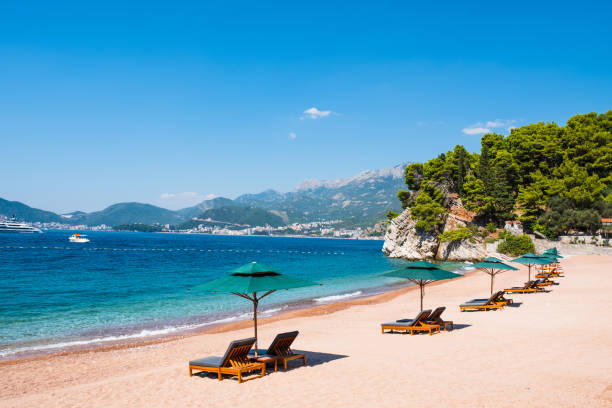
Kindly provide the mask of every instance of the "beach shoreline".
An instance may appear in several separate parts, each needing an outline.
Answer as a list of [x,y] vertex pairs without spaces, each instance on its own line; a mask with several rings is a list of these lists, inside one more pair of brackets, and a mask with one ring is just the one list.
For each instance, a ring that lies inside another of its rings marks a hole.
[[[501,311],[460,313],[458,305],[472,298],[485,297],[489,291],[489,275],[471,270],[464,277],[427,286],[424,301],[426,309],[446,305],[443,317],[455,322],[455,330],[434,335],[380,334],[380,324],[393,319],[413,317],[418,310],[419,291],[412,286],[366,298],[354,299],[293,311],[262,319],[259,332],[260,347],[265,347],[278,332],[300,330],[293,349],[306,351],[308,363],[305,367],[294,363],[289,370],[269,371],[265,377],[239,385],[234,378],[219,382],[215,376],[188,375],[187,364],[191,359],[223,354],[231,340],[253,336],[251,321],[234,322],[179,338],[10,360],[0,363],[0,405],[17,408],[43,404],[50,407],[115,407],[136,406],[163,407],[182,404],[216,406],[223,404],[250,406],[254,402],[273,405],[288,404],[297,399],[303,406],[356,407],[379,406],[379,395],[386,395],[385,404],[401,404],[408,400],[415,405],[472,407],[495,406],[573,407],[582,406],[607,407],[612,403],[612,377],[608,365],[612,358],[612,320],[606,312],[612,305],[609,294],[612,289],[612,256],[575,256],[561,261],[566,275],[545,293],[508,295],[515,303]],[[521,265],[518,270],[501,273],[495,280],[495,290],[519,284],[527,279],[527,268]],[[438,392],[431,393],[432,384],[444,384]]]
[[[5,365],[17,364],[24,361],[39,361],[58,356],[64,356],[112,351],[136,348],[175,341],[191,337],[209,334],[230,332],[252,327],[252,319],[244,319],[231,322],[212,324],[206,328],[194,329],[189,329],[181,333],[150,338],[151,339],[118,341],[110,344],[101,344],[81,347],[77,346],[62,350],[47,352],[35,351],[16,354],[11,357],[0,359],[0,366]],[[406,293],[418,289],[416,285],[409,284],[396,288],[389,286],[374,288],[382,291],[353,298],[321,304],[306,304],[300,305],[303,301],[296,302],[287,310],[271,316],[258,317],[258,325],[261,326],[272,323],[299,317],[311,317],[324,315],[347,309],[354,306],[380,304],[391,300]],[[432,282],[428,287],[442,285],[450,281]],[[473,270],[464,272],[462,279],[479,271]]]

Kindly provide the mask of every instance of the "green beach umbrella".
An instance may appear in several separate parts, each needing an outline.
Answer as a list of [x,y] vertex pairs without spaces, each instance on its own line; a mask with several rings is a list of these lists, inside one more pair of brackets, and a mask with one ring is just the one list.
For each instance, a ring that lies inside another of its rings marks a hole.
[[547,256],[550,255],[552,255],[557,258],[563,258],[563,256],[561,256],[556,247],[554,247],[546,250],[543,254]]
[[555,260],[546,255],[539,255],[531,253],[527,253],[522,255],[518,258],[512,260],[509,262],[513,262],[525,264],[528,266],[528,280],[530,280],[530,273],[532,265],[542,265],[549,264],[555,262]]
[[491,283],[490,292],[492,296],[493,290],[494,276],[507,270],[518,270],[514,267],[503,263],[500,259],[493,257],[489,257],[484,259],[480,262],[476,264],[472,265],[472,267],[483,270],[486,273],[490,275],[491,279]]
[[441,269],[437,264],[425,261],[410,262],[404,269],[391,271],[383,274],[381,276],[407,279],[420,286],[420,309],[423,310],[423,303],[424,289],[425,285],[434,281],[456,278],[463,275]]
[[253,303],[255,343],[255,355],[258,356],[257,343],[257,308],[260,300],[278,290],[288,289],[319,285],[318,283],[284,275],[274,271],[270,267],[260,263],[253,262],[231,270],[229,275],[217,279],[197,286],[193,289],[213,292],[230,293],[243,298],[249,300]]

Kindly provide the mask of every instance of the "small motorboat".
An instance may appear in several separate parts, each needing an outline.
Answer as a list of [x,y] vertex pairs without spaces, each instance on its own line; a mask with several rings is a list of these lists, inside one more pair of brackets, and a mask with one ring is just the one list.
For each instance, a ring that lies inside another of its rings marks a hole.
[[87,235],[81,234],[73,234],[73,235],[69,237],[69,241],[73,243],[86,243],[90,242],[89,237],[88,239]]

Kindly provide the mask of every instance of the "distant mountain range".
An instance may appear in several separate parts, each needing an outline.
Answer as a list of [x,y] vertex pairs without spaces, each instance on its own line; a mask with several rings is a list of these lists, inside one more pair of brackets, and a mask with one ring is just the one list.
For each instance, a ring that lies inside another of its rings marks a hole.
[[369,226],[383,219],[388,210],[398,210],[400,205],[396,195],[399,189],[404,188],[403,172],[406,163],[390,168],[373,171],[365,171],[353,177],[328,181],[308,180],[302,183],[291,192],[283,193],[273,190],[267,190],[257,194],[244,194],[233,200],[221,197],[205,201],[195,206],[175,211],[147,204],[133,202],[114,204],[100,211],[89,213],[79,211],[60,215],[52,212],[36,209],[19,202],[0,199],[0,213],[8,217],[15,213],[19,219],[32,222],[57,222],[76,225],[98,225],[105,224],[109,226],[134,223],[151,224],[155,223],[177,225],[194,218],[256,226],[268,224],[274,226],[297,222],[340,220],[347,226]]

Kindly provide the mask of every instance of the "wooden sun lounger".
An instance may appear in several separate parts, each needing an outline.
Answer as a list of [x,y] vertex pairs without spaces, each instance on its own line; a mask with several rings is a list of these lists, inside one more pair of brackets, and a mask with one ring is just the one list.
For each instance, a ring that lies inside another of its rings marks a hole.
[[536,281],[536,286],[547,286],[554,285],[555,283],[555,282],[548,279],[548,277],[545,277]]
[[473,299],[459,306],[461,312],[468,310],[486,310],[484,311],[493,310],[501,310],[507,305],[508,301],[498,301],[496,300],[500,295],[499,291],[490,296],[490,298],[486,299]]
[[450,325],[452,331],[454,327],[453,321],[444,321],[441,317],[442,313],[445,311],[446,307],[442,306],[444,307],[439,307],[434,310],[431,314],[425,321],[426,324],[435,325],[439,325],[443,330],[448,331],[446,326]]
[[476,302],[480,302],[480,303],[490,300],[488,299],[493,299],[493,303],[503,304],[501,305],[506,306],[510,304],[513,304],[513,299],[509,299],[504,297],[504,292],[503,290],[495,293],[491,298],[487,299],[474,299],[467,302],[465,303],[467,304]]
[[239,384],[243,382],[242,375],[246,372],[261,370],[261,374],[248,380],[265,376],[265,363],[251,361],[248,357],[249,351],[255,343],[255,337],[244,339],[231,342],[223,357],[219,357],[213,356],[195,360],[189,361],[189,376],[193,376],[193,370],[217,373],[219,382],[223,379],[223,375],[237,375]]
[[542,290],[536,286],[536,285],[535,281],[527,281],[523,287],[515,287],[507,289],[505,289],[505,293],[535,293]]
[[416,332],[427,332],[431,335],[440,332],[440,324],[430,324],[425,322],[430,315],[432,310],[424,310],[419,313],[416,318],[411,320],[407,319],[390,323],[385,323],[381,324],[381,331],[384,335],[386,329],[391,332],[396,331],[400,331],[409,332],[412,336],[416,330]]
[[[277,367],[278,361],[282,361],[285,370],[287,370],[287,362],[293,360],[300,359],[303,361],[303,365],[307,365],[306,356],[304,353],[294,353],[290,347],[299,333],[299,331],[294,331],[292,332],[280,333],[273,340],[268,349],[259,349],[259,354],[256,360],[264,363],[273,362],[274,364],[274,371],[277,372]],[[253,350],[249,355],[250,359],[255,359]]]

